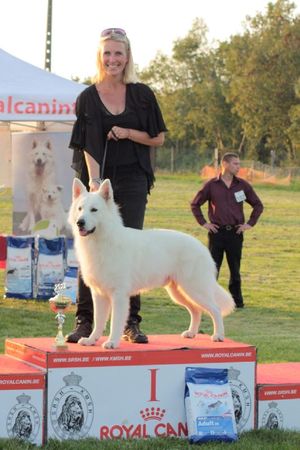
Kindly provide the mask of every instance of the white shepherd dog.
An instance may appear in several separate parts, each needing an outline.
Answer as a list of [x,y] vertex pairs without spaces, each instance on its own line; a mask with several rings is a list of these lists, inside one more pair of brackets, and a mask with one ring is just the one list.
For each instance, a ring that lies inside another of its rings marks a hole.
[[118,347],[125,325],[129,311],[129,296],[157,287],[164,287],[175,302],[186,307],[190,314],[191,319],[189,329],[181,333],[184,338],[193,338],[198,332],[203,310],[212,317],[214,328],[212,341],[224,341],[224,327],[222,317],[234,311],[234,300],[217,282],[215,264],[207,248],[195,238],[182,232],[160,229],[138,230],[124,226],[117,207],[114,201],[110,180],[104,180],[97,192],[89,193],[79,179],[75,178],[73,184],[73,200],[69,215],[69,221],[72,227],[75,240],[75,246],[84,282],[91,290],[94,308],[94,327],[90,336],[79,340],[80,345],[94,345],[102,335],[106,323],[111,312],[110,334],[103,347],[109,349]]

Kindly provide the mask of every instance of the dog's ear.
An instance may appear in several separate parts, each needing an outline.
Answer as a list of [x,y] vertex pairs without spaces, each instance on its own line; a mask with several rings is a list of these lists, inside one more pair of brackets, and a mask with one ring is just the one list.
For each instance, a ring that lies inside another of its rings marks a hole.
[[57,191],[62,192],[64,187],[62,186],[64,185],[58,185],[56,186],[57,190]]
[[52,148],[52,146],[50,140],[47,140],[46,142],[46,146],[50,151]]
[[74,178],[73,183],[72,193],[73,195],[73,200],[77,199],[82,193],[86,192],[86,189],[84,185],[78,178]]
[[98,190],[98,191],[105,200],[107,201],[113,198],[113,193],[111,183],[109,179],[105,179],[101,184]]
[[37,144],[37,143],[35,139],[32,143],[32,149],[36,148]]

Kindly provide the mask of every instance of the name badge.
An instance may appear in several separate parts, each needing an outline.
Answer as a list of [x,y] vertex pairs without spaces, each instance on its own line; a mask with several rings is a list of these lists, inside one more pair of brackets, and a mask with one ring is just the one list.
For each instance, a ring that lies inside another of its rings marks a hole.
[[239,191],[238,191],[234,193],[235,198],[237,202],[242,202],[247,199],[246,198],[245,194],[243,190]]

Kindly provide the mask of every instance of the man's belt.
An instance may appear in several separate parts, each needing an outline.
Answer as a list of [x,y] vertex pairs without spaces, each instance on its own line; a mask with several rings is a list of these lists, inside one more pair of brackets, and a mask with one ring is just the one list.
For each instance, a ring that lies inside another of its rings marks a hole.
[[223,225],[219,227],[219,230],[223,230],[230,231],[235,229],[236,227],[236,225]]

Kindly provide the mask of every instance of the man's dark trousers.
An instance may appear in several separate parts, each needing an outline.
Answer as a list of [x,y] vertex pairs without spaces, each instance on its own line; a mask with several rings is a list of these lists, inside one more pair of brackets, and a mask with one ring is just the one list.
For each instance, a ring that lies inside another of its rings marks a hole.
[[220,227],[217,233],[210,232],[208,235],[208,246],[211,254],[216,264],[218,276],[222,264],[224,253],[225,253],[230,273],[230,278],[228,287],[237,307],[241,307],[244,305],[242,296],[241,285],[240,266],[242,254],[243,238],[243,233],[237,234],[235,227],[226,226]]

